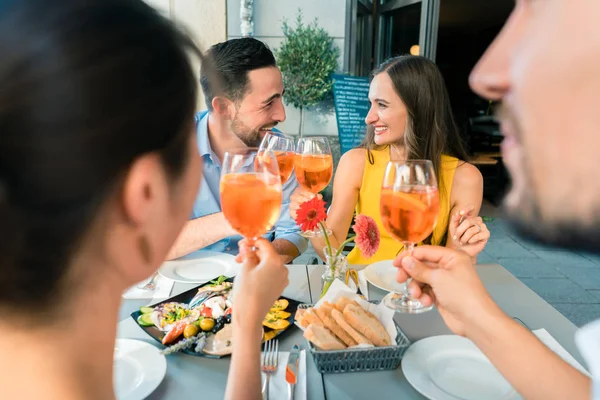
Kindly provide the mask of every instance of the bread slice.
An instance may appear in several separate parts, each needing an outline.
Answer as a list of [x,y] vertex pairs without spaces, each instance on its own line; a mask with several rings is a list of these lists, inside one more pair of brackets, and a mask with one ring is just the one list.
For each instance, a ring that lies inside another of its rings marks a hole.
[[348,298],[346,297],[340,297],[334,306],[336,310],[337,310],[341,313],[343,313],[343,311],[346,305],[355,303]]
[[346,321],[356,330],[377,346],[387,346],[391,345],[391,340],[387,332],[381,323],[369,313],[361,307],[353,304],[350,304],[345,307],[343,315]]
[[311,325],[304,331],[304,337],[312,343],[319,349],[324,350],[342,350],[347,347],[339,341],[328,329],[322,326],[318,325]]
[[373,345],[373,343],[349,325],[344,318],[342,313],[335,308],[332,312],[332,316],[336,323],[343,329],[359,344],[364,344]]
[[297,309],[295,316],[295,319],[300,325],[301,326],[305,328],[308,326],[308,320],[307,322],[305,317],[306,313],[306,310],[304,309]]
[[314,310],[323,322],[325,327],[332,331],[339,339],[348,346],[355,346],[357,343],[347,332],[338,325],[332,317],[331,314],[333,306],[325,303]]
[[305,318],[308,322],[309,326],[311,324],[315,324],[319,325],[324,326],[323,322],[316,312],[315,309],[312,308],[307,310],[305,314]]

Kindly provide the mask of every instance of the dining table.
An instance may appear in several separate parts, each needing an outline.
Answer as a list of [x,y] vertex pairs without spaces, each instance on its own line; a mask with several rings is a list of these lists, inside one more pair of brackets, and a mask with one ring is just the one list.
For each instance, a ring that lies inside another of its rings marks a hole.
[[[495,301],[509,316],[517,318],[531,329],[543,328],[569,353],[581,364],[585,364],[574,343],[574,337],[577,327],[499,264],[478,264],[476,268],[483,283]],[[406,379],[400,366],[395,370],[330,374],[319,374],[311,355],[307,350],[306,361],[307,399],[367,399],[374,396],[378,399],[425,399]],[[184,400],[202,398],[223,398],[225,390],[230,361],[229,357],[214,359],[180,353],[168,355],[166,376],[158,387],[147,399]],[[300,264],[288,264],[290,283],[283,293],[286,297],[305,303],[313,303],[318,301],[321,289],[321,277],[324,271],[324,265]],[[434,336],[452,334],[436,310],[419,314],[395,314],[395,320],[411,342]],[[141,340],[161,348],[160,344],[145,333],[130,316],[132,312],[147,304],[149,300],[124,300],[120,310],[120,320],[117,331],[117,337]],[[279,350],[289,351],[295,343],[308,350],[307,343],[298,327],[293,326],[279,336]],[[368,296],[370,300],[380,300],[387,292],[368,284]],[[171,293],[171,297],[198,285],[176,283]],[[351,267],[360,270],[366,266],[352,265]]]

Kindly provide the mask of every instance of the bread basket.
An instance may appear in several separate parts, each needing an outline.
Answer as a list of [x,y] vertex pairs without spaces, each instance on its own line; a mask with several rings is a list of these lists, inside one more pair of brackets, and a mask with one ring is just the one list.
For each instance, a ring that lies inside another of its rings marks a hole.
[[[329,351],[317,350],[311,342],[307,340],[307,344],[310,352],[314,360],[317,370],[321,373],[338,373],[368,371],[392,370],[398,367],[405,352],[411,343],[394,320],[397,333],[395,341],[395,345],[379,347],[346,349],[344,350],[333,350]],[[311,304],[302,304],[297,307],[300,309],[307,309],[315,306]],[[378,301],[371,301],[369,303],[378,304]]]

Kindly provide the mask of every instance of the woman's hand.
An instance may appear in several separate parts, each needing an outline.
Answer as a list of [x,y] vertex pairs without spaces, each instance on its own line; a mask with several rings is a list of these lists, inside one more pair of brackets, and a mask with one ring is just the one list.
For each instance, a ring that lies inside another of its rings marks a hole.
[[250,329],[254,329],[260,326],[265,316],[273,304],[279,297],[288,284],[288,270],[284,265],[281,257],[275,250],[269,241],[262,238],[253,243],[254,250],[245,239],[239,242],[240,252],[238,259],[243,260],[241,272],[235,279],[235,293],[233,318],[234,322]]
[[[292,219],[296,220],[297,212],[301,204],[314,198],[315,194],[299,186],[292,194],[290,197],[289,211]],[[322,195],[320,194],[315,195],[320,199],[322,199]]]
[[472,215],[474,208],[472,205],[464,208],[452,215],[449,225],[449,235],[451,239],[451,248],[464,251],[472,257],[476,257],[485,247],[490,237],[490,233],[486,225],[483,221],[481,217]]

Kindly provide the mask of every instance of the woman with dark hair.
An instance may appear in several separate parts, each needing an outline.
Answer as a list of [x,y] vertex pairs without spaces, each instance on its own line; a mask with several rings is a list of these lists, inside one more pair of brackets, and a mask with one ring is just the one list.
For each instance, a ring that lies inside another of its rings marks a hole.
[[[190,213],[202,174],[193,121],[196,98],[196,81],[188,58],[190,53],[201,55],[190,41],[144,2],[132,0],[21,0],[0,4],[0,251],[0,373],[4,398],[113,399],[112,375],[115,334],[122,291],[154,273],[164,259]],[[287,283],[287,271],[268,242],[258,242],[258,262],[245,262],[240,275],[233,325],[235,338],[228,398],[260,397],[260,347],[262,318]]]
[[[427,159],[432,161],[437,176],[440,195],[440,212],[434,231],[424,243],[463,249],[474,258],[482,251],[490,235],[481,218],[477,216],[482,203],[483,189],[482,176],[477,168],[466,162],[468,158],[454,120],[444,80],[436,65],[427,58],[407,55],[392,58],[384,62],[373,72],[369,93],[371,107],[366,118],[368,129],[362,147],[346,152],[341,159],[335,175],[332,204],[327,217],[327,227],[333,231],[332,244],[338,245],[346,239],[355,212],[373,217],[381,231],[381,241],[378,251],[370,258],[365,258],[356,246],[350,253],[347,260],[352,264],[364,264],[396,258],[403,246],[391,237],[382,224],[379,207],[384,172],[388,162],[416,159]],[[298,189],[292,197],[291,212],[293,216],[300,204],[310,198],[312,194]],[[321,256],[325,244],[323,238],[312,238],[312,245]]]

